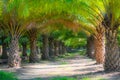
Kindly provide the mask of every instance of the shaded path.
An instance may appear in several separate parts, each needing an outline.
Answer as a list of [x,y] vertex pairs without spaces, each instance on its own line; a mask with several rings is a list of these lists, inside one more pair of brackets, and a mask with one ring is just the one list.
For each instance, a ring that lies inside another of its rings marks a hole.
[[74,58],[66,59],[61,59],[60,61],[50,62],[46,61],[42,61],[38,64],[39,63],[33,64],[24,64],[23,67],[14,71],[16,73],[20,80],[32,80],[36,78],[42,78],[44,80],[48,80],[52,77],[59,76],[68,76],[77,78],[79,80],[83,77],[87,77],[86,76],[91,78],[91,80],[105,79],[110,80],[120,80],[120,74],[119,72],[113,73],[107,73],[103,72],[103,68],[102,65],[97,65],[96,66],[95,61],[83,56],[75,56]]

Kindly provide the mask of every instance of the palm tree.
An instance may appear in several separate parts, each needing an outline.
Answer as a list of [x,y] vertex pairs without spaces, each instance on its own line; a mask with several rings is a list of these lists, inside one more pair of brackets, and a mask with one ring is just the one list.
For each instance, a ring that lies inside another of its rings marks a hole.
[[28,15],[28,8],[27,1],[23,0],[2,0],[3,6],[1,7],[2,9],[2,15],[0,17],[1,17],[0,19],[0,23],[7,34],[8,32],[11,38],[11,41],[9,45],[9,52],[8,63],[9,67],[19,67],[20,65],[20,61],[21,61],[19,53],[19,46],[18,42],[19,38],[23,33],[25,29],[25,28],[24,24],[26,23]]
[[106,44],[106,49],[105,60],[104,67],[105,71],[120,71],[120,67],[119,63],[120,65],[120,60],[119,55],[120,55],[118,46],[117,37],[117,33],[119,25],[120,16],[119,11],[120,13],[120,10],[117,8],[120,7],[120,2],[116,0],[112,1],[114,0],[106,0],[101,2],[105,5],[104,6],[105,11],[104,14],[106,15],[102,15],[103,17],[103,22],[102,20],[103,26],[101,27],[105,27]]
[[[100,13],[99,9],[96,8],[96,6],[98,6],[94,4],[100,4],[101,5],[99,0],[93,1],[90,0],[86,1],[79,0],[77,1],[76,2],[74,8],[75,8],[74,13],[74,14],[77,18],[77,21],[82,25],[79,25],[83,28],[81,29],[88,30],[86,31],[92,34],[95,39],[94,43],[92,43],[96,46],[95,49],[95,54],[94,52],[95,58],[97,63],[103,63],[104,59],[105,50],[104,47],[105,49],[104,42],[104,27],[100,27],[102,26],[102,21],[103,17],[102,14],[98,14]],[[101,41],[99,43],[100,43],[98,47],[98,43],[97,41]],[[93,2],[97,2],[95,3],[93,4]]]
[[55,48],[54,44],[54,40],[53,36],[50,35],[49,38],[49,55],[52,59],[53,58],[55,57],[55,53],[54,46]]
[[[51,14],[52,10],[58,12],[60,16],[61,12],[62,14],[63,9],[62,8],[64,7],[60,7],[61,6],[57,4],[57,8],[52,6],[55,6],[57,2],[59,3],[59,1],[55,1],[52,2],[48,0],[46,1],[40,1],[36,0],[32,1],[26,0],[4,0],[0,1],[0,25],[1,25],[7,34],[8,32],[11,38],[11,41],[9,45],[9,54],[8,61],[9,61],[8,63],[9,67],[19,67],[21,62],[21,61],[18,49],[19,49],[18,42],[19,39],[22,34],[26,31],[26,27],[29,27],[30,23],[33,22],[38,21],[42,21],[44,22],[46,20],[46,14],[49,13],[49,15],[47,15],[47,17],[51,17]],[[58,7],[59,8],[61,9],[59,11]],[[62,3],[60,4],[63,4],[63,0]],[[43,15],[44,13],[45,15]],[[50,3],[52,4],[49,4]]]
[[22,60],[24,61],[28,59],[27,50],[27,45],[29,41],[28,40],[27,35],[24,35],[20,37],[19,41],[22,46]]
[[[117,32],[119,27],[120,13],[119,6],[120,8],[120,2],[117,0],[97,0],[93,1],[89,0],[86,2],[87,1],[82,1],[81,6],[85,11],[84,10],[84,15],[83,15],[87,20],[89,22],[96,27],[96,32],[98,32],[97,34],[104,32],[105,32],[106,42],[106,49],[99,49],[101,50],[105,50],[106,54],[105,52],[105,58],[104,67],[105,71],[120,71],[120,59],[119,57],[120,53],[118,47],[117,36]],[[104,40],[104,38],[102,36],[99,41],[99,43],[100,43],[101,40]],[[94,37],[98,40],[99,38],[99,34],[97,38],[97,36]],[[102,45],[100,46],[104,45],[104,41],[103,42],[103,44],[98,44],[96,45]],[[89,15],[89,19],[87,15],[87,13]],[[103,52],[98,53],[100,54]],[[103,33],[102,35],[104,35]],[[100,31],[101,30],[103,31]]]
[[30,41],[30,53],[31,51],[29,58],[29,62],[36,63],[34,62],[39,62],[40,61],[37,50],[37,33],[38,33],[36,28],[33,28],[29,30],[28,33]]
[[94,37],[93,36],[89,36],[87,39],[87,43],[86,48],[87,46],[87,52],[86,53],[88,57],[93,58],[94,58],[94,51],[95,51],[93,43],[94,43]]
[[105,51],[105,35],[104,28],[101,27],[103,26],[98,26],[96,29],[97,33],[94,34],[94,45],[95,51],[94,56],[96,60],[97,63],[99,64],[104,63]]
[[42,39],[43,43],[42,54],[42,59],[44,60],[48,60],[50,58],[49,53],[49,40],[47,39],[49,39],[48,35],[44,34],[43,36],[42,34],[43,41]]
[[104,18],[104,23],[103,23],[105,27],[106,35],[106,51],[105,60],[104,69],[107,71],[120,71],[120,56],[119,58],[120,52],[118,46],[117,36],[118,34],[118,30],[120,23],[120,9],[119,11],[120,6],[120,2],[117,0],[111,1],[113,0],[108,0],[110,1],[106,1],[105,5],[103,6],[105,6],[105,10],[106,12]]

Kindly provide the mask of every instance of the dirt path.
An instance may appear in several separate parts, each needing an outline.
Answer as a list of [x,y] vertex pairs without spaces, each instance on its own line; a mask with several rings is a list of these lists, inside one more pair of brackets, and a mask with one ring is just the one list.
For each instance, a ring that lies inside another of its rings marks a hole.
[[92,79],[90,80],[97,80],[101,79],[112,80],[120,80],[120,73],[118,72],[111,73],[107,73],[103,72],[103,68],[102,65],[96,65],[94,60],[92,60],[86,57],[80,56],[76,56],[76,57],[68,59],[61,59],[60,61],[52,62],[42,61],[42,62],[38,64],[39,63],[35,64],[24,64],[22,68],[14,70],[12,69],[6,69],[4,70],[14,71],[16,73],[20,80],[34,80],[36,78],[42,78],[42,80],[48,80],[53,77],[60,76],[68,76],[77,78],[79,80],[84,77],[88,77]]

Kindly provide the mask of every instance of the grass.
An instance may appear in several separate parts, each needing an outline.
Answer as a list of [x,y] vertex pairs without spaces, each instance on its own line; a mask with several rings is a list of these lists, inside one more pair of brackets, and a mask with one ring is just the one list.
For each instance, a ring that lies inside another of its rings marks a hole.
[[[97,78],[93,78],[85,77],[81,79],[77,78],[70,77],[62,76],[63,77],[58,76],[57,77],[53,77],[49,79],[45,79],[48,80],[106,80],[108,79]],[[40,78],[36,78],[34,79],[30,79],[33,80],[45,80]]]
[[[93,79],[88,77],[83,77],[85,78],[80,79],[69,77],[64,77],[56,76],[58,77],[54,77],[47,80],[107,80],[105,79],[99,79],[101,78],[97,79]],[[35,78],[37,79],[31,79],[34,80],[44,80],[40,78]]]
[[80,80],[105,80],[107,79],[99,78],[93,78],[85,77]]
[[86,50],[82,49],[84,50],[78,50],[78,54],[81,55],[85,56],[84,55],[86,54]]
[[40,78],[36,78],[34,79],[29,79],[32,80],[43,80]]
[[[77,80],[77,79],[69,77],[62,77],[56,76],[58,77],[54,77],[46,80]],[[40,78],[35,78],[37,79],[31,79],[34,80],[44,80]]]
[[0,80],[18,80],[16,76],[12,73],[3,71],[0,71]]
[[76,80],[78,79],[67,77],[55,77],[50,80]]
[[58,58],[72,58],[76,56],[78,54],[79,55],[83,55],[83,57],[86,53],[86,50],[82,49],[83,50],[77,50],[74,52],[67,53],[63,55],[59,55]]
[[67,62],[63,61],[59,63],[62,65],[64,65],[69,64]]
[[63,59],[68,58],[72,58],[76,56],[76,53],[67,53],[63,55],[59,55],[58,58],[65,58]]

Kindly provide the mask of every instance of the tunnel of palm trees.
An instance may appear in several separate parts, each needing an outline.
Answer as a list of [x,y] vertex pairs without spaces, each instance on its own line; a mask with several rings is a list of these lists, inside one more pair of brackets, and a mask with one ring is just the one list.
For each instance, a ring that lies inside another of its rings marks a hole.
[[0,80],[120,80],[120,49],[119,51],[120,43],[120,27],[119,29],[120,23],[120,0],[0,0]]

